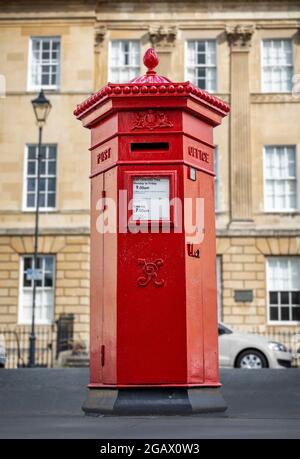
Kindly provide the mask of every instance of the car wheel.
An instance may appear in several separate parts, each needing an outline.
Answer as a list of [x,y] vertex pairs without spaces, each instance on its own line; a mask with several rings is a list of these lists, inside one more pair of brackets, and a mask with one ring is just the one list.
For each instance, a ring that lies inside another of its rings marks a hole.
[[266,368],[268,367],[268,363],[266,357],[260,351],[254,350],[249,349],[242,352],[238,357],[236,361],[236,368],[255,369]]

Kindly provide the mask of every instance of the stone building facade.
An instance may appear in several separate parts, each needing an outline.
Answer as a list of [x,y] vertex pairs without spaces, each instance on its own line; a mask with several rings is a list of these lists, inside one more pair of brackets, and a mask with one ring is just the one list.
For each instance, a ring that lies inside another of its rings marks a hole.
[[246,328],[258,325],[262,329],[290,329],[300,325],[300,163],[299,159],[300,137],[299,121],[300,109],[300,1],[190,1],[186,3],[177,1],[131,2],[92,0],[79,0],[43,2],[24,0],[2,4],[0,15],[0,73],[7,86],[0,99],[0,173],[1,177],[0,228],[0,325],[26,323],[30,314],[30,286],[24,272],[33,252],[34,204],[35,194],[34,153],[37,142],[37,131],[30,102],[42,85],[53,106],[45,128],[43,141],[45,145],[44,202],[40,220],[41,235],[39,248],[44,274],[40,300],[40,323],[50,324],[63,313],[75,313],[75,335],[88,341],[89,304],[89,133],[80,127],[72,114],[74,107],[108,81],[121,82],[143,72],[142,55],[149,46],[154,46],[160,54],[159,72],[175,81],[191,80],[230,103],[232,113],[215,132],[216,156],[216,215],[220,318],[229,325]]

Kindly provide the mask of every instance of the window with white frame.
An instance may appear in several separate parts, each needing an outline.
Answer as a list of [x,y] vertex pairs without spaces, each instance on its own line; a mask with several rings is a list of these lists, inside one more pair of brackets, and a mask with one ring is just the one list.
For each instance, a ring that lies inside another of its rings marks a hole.
[[187,79],[200,88],[213,92],[216,92],[216,75],[217,71],[216,62],[216,40],[193,40],[191,41],[187,41],[186,72]]
[[263,76],[262,80],[263,91],[268,92],[290,92],[292,89],[293,65],[293,57],[292,40],[288,39],[268,39],[263,40],[262,59]]
[[110,42],[109,65],[109,81],[113,83],[126,83],[135,77],[139,75],[140,71],[140,42],[136,40],[114,40]]
[[296,146],[265,146],[265,211],[293,211],[297,209],[297,184],[296,161]]
[[53,322],[54,312],[54,292],[55,270],[55,257],[52,255],[38,256],[37,261],[37,267],[34,266],[34,257],[31,255],[26,255],[21,258],[21,286],[20,293],[19,316],[19,323],[27,324],[32,322],[32,303],[33,289],[32,270],[38,270],[38,276],[36,281],[36,300],[35,319],[37,324],[50,324]]
[[[56,205],[56,172],[57,148],[55,144],[41,145],[41,157],[40,180],[40,191],[39,206],[41,210],[54,209]],[[33,210],[36,208],[37,192],[38,156],[38,145],[26,145],[26,151],[25,172],[26,172],[24,200],[24,208],[28,210]]]
[[219,165],[218,148],[219,147],[215,146],[214,151],[214,167],[215,175],[214,190],[215,206],[215,210],[218,211],[219,209]]
[[60,37],[31,37],[30,41],[29,62],[29,81],[28,85],[30,90],[40,90],[41,88],[48,89],[56,89],[59,87],[60,71]]
[[300,257],[271,257],[267,260],[268,294],[269,320],[273,322],[300,322]]

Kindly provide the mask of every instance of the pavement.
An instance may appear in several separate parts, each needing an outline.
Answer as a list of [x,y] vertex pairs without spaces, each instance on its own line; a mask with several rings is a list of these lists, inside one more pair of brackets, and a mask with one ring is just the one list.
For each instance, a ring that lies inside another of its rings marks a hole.
[[300,369],[291,369],[275,370],[269,369],[253,370],[221,369],[222,393],[229,407],[225,415],[157,416],[142,416],[118,417],[110,416],[86,417],[80,409],[85,396],[88,379],[88,369],[28,369],[6,370],[0,369],[0,438],[77,438],[112,439],[186,439],[219,438],[300,438]]

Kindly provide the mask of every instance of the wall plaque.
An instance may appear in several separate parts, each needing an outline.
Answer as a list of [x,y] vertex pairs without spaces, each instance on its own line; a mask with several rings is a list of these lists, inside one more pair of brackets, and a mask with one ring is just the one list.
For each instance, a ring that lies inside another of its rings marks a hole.
[[252,302],[253,300],[253,290],[235,290],[234,293],[234,298],[236,302]]

